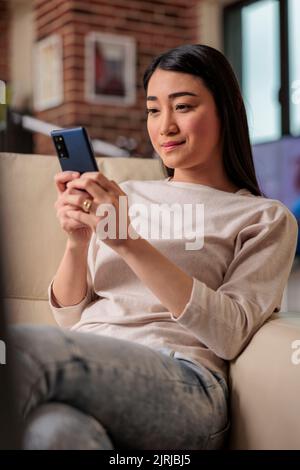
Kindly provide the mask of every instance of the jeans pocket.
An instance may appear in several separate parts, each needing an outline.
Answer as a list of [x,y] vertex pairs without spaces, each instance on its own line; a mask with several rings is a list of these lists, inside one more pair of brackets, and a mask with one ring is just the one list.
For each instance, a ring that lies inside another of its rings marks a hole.
[[214,450],[223,449],[225,446],[226,441],[230,427],[230,421],[228,421],[225,427],[219,431],[215,433],[210,435],[207,442],[207,446],[206,449],[209,450]]

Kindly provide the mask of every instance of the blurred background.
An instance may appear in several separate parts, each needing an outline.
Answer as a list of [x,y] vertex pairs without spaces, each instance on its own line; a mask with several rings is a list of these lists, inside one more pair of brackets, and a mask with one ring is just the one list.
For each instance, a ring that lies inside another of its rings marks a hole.
[[[300,218],[300,0],[257,0],[247,1],[213,0],[0,0],[0,152],[55,154],[49,133],[52,128],[85,126],[93,140],[96,153],[100,155],[157,158],[150,143],[146,129],[145,98],[142,83],[143,72],[153,57],[161,52],[184,43],[202,43],[215,47],[224,53],[231,63],[239,80],[246,106],[257,174],[262,189],[267,196],[278,199],[288,206],[299,222]],[[289,288],[289,309],[300,311],[300,241]]]

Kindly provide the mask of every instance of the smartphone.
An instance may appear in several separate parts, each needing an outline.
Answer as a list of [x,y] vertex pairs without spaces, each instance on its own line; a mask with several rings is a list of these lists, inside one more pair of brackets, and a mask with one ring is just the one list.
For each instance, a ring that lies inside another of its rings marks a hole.
[[62,171],[75,171],[81,173],[99,171],[90,140],[87,132],[84,127],[77,127],[75,128],[57,130],[52,130],[51,135],[60,163]]

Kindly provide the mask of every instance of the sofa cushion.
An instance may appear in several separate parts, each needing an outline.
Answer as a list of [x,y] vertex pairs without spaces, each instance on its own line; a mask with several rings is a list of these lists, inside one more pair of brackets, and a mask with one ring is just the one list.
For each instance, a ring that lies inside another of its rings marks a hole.
[[300,313],[282,313],[271,317],[254,336],[249,345],[237,359],[231,363],[230,374],[232,432],[230,438],[230,449],[256,449],[261,450],[300,449],[300,402],[299,398],[300,384],[300,364],[291,357],[300,358],[300,353],[291,346],[295,340],[300,340]]
[[8,317],[7,319],[8,323],[23,323],[42,324],[57,325],[49,306],[48,300],[25,299],[19,298],[4,298],[3,301],[5,311]]

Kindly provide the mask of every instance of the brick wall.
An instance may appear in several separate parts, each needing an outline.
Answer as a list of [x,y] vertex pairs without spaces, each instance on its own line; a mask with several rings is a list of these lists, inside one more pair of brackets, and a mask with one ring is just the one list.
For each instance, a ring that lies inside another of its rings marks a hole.
[[7,0],[0,0],[0,79],[6,82],[9,80],[9,17],[8,4]]
[[[119,136],[133,137],[138,145],[135,153],[149,157],[153,152],[147,135],[146,126],[144,92],[142,86],[142,77],[144,70],[154,56],[167,49],[183,43],[197,42],[197,19],[196,6],[198,0],[35,0],[35,11],[37,39],[42,39],[53,33],[59,33],[63,39],[64,105],[37,113],[37,117],[49,122],[64,126],[82,125],[87,127],[92,138],[98,138],[114,144]],[[86,34],[92,31],[130,36],[136,39],[137,53],[136,75],[137,79],[137,95],[136,104],[131,106],[116,106],[86,103],[84,92],[84,47]],[[36,152],[53,153],[52,143],[46,136],[38,136],[36,140]]]

